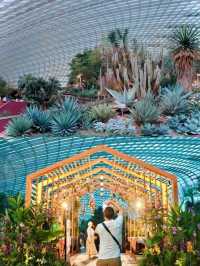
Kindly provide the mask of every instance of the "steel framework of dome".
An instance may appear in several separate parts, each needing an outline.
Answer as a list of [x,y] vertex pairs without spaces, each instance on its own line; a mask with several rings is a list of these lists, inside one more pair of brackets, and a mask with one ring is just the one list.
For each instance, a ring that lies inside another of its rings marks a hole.
[[134,157],[172,174],[177,177],[180,197],[182,194],[183,190],[195,184],[199,181],[200,173],[200,139],[188,137],[160,137],[156,138],[115,136],[116,137],[65,137],[61,138],[44,136],[42,137],[27,137],[9,140],[1,139],[0,144],[0,191],[9,194],[16,194],[18,191],[25,195],[26,181],[26,177],[31,174],[39,170],[65,159],[80,153],[93,147],[100,145],[105,145],[129,156]]
[[32,73],[33,75],[46,77],[54,76],[60,80],[64,85],[67,81],[68,65],[73,55],[87,48],[91,48],[97,46],[100,42],[103,35],[116,28],[129,28],[130,38],[135,38],[150,47],[169,47],[169,42],[168,38],[174,28],[183,24],[187,24],[199,26],[200,6],[199,0],[101,0],[69,0],[63,1],[59,0],[22,0],[2,0],[0,3],[0,72],[1,76],[12,84],[15,84],[19,77],[24,74]]

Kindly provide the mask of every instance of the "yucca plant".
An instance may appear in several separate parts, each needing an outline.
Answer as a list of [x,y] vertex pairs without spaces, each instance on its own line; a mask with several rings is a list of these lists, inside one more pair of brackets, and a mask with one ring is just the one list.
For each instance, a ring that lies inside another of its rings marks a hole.
[[172,41],[174,46],[173,49],[173,57],[177,71],[178,77],[178,81],[184,88],[185,89],[191,89],[192,87],[192,66],[194,59],[198,57],[199,56],[200,38],[200,34],[198,28],[186,25],[184,25],[179,28],[175,30],[171,38]]
[[187,92],[187,94],[182,87],[178,85],[175,85],[175,86],[163,89],[163,95],[161,96],[161,100],[160,107],[162,112],[167,115],[173,115],[175,114],[187,112],[189,108],[189,97],[190,97],[192,93],[191,92]]
[[27,133],[31,130],[31,128],[33,125],[32,121],[27,117],[25,116],[20,116],[22,117],[17,117],[12,119],[8,124],[6,130],[6,135],[14,137],[21,136]]
[[31,106],[26,109],[26,116],[33,121],[33,124],[35,128],[41,132],[46,132],[50,130],[51,124],[51,119],[50,112],[48,111],[44,111],[36,106]]
[[136,87],[134,87],[128,90],[125,87],[123,91],[124,92],[118,92],[114,90],[108,89],[106,89],[109,93],[114,99],[116,103],[119,107],[130,107],[133,103],[133,101],[135,98],[137,90]]
[[151,123],[155,122],[159,119],[160,113],[160,111],[154,100],[153,96],[149,93],[143,99],[139,101],[135,104],[134,109],[130,109],[130,113],[131,112],[134,119],[138,124]]
[[62,135],[60,136],[69,135],[73,133],[74,133],[81,123],[82,111],[80,107],[75,99],[71,97],[68,97],[63,103],[62,105],[59,105],[57,110],[56,110],[54,115],[52,119],[51,128],[53,133],[57,135]]
[[114,117],[116,113],[113,109],[111,105],[105,104],[99,104],[99,105],[92,107],[90,111],[91,116],[93,119],[93,121],[107,122],[110,118]]

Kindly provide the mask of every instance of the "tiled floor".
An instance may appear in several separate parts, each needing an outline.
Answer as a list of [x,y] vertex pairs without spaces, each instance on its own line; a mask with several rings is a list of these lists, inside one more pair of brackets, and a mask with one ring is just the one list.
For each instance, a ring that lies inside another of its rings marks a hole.
[[[71,259],[71,265],[74,266],[96,266],[96,259],[92,260],[89,260],[86,254],[80,254],[73,256]],[[127,265],[132,266],[136,266],[137,264],[133,258],[128,255],[122,254],[121,259],[122,257],[122,264],[123,266]]]

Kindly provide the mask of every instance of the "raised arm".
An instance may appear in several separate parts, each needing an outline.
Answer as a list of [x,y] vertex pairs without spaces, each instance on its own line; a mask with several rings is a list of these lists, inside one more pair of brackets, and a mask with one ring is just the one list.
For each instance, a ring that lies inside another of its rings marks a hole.
[[118,215],[121,215],[122,217],[123,213],[123,209],[120,205],[120,204],[115,201],[111,201],[113,200],[107,202],[108,207],[109,206],[113,206],[116,210],[118,213]]

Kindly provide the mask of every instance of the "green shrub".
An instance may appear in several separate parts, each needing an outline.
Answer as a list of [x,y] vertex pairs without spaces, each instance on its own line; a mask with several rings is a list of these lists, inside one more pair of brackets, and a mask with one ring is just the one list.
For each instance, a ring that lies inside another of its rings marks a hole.
[[81,124],[84,129],[88,129],[92,127],[94,121],[94,117],[93,113],[92,113],[90,108],[89,107],[82,110]]
[[111,105],[105,104],[99,104],[99,105],[92,107],[90,111],[91,115],[91,117],[92,117],[94,121],[107,122],[110,118],[114,117],[116,113],[113,109]]
[[28,208],[24,208],[24,199],[19,195],[16,197],[12,197],[8,199],[8,208],[6,212],[0,219],[1,226],[0,229],[1,236],[0,243],[0,266],[7,265],[17,266],[21,265],[38,266],[42,265],[46,266],[50,265],[55,266],[67,265],[62,261],[57,259],[55,254],[53,252],[53,248],[59,239],[64,236],[60,228],[60,225],[56,222],[56,218],[43,206],[32,206]]
[[33,121],[33,124],[36,129],[41,132],[46,132],[50,130],[51,124],[51,119],[50,112],[41,110],[41,109],[36,106],[31,106],[26,109],[26,116]]
[[96,88],[84,89],[84,90],[80,88],[73,88],[71,89],[67,89],[67,92],[74,96],[83,97],[93,98],[97,97],[98,90]]
[[184,210],[181,205],[179,206],[171,206],[170,210],[164,220],[163,218],[163,214],[160,210],[155,208],[152,212],[152,214],[154,210],[154,214],[150,216],[150,218],[154,225],[154,229],[150,238],[146,240],[146,247],[140,266],[156,266],[160,265],[165,266],[171,265],[184,266],[200,266],[200,260],[199,252],[200,242],[199,234],[200,226],[200,217],[199,212],[195,211],[194,207]]
[[175,114],[187,112],[189,109],[189,97],[192,93],[191,92],[185,93],[184,89],[180,86],[176,85],[175,86],[167,88],[163,88],[162,90],[163,92],[163,96],[162,94],[161,98],[160,108],[162,112],[163,113],[167,115],[173,115]]
[[8,124],[6,130],[7,135],[15,137],[24,135],[24,134],[28,133],[33,125],[32,121],[27,117],[26,116],[22,116],[22,117],[13,118]]
[[157,121],[160,115],[160,111],[157,105],[156,105],[154,97],[149,93],[143,99],[139,101],[135,104],[134,109],[130,110],[134,119],[138,124],[151,123]]
[[55,103],[61,98],[62,94],[62,89],[60,84],[59,81],[52,77],[47,80],[45,80],[42,78],[35,77],[30,74],[26,75],[23,75],[25,76],[19,78],[18,83],[18,88],[23,98],[27,101],[34,104],[43,106],[44,107],[50,106]]

